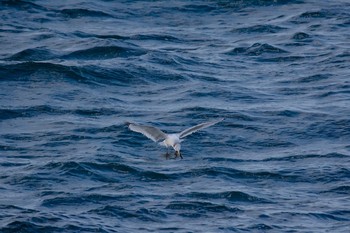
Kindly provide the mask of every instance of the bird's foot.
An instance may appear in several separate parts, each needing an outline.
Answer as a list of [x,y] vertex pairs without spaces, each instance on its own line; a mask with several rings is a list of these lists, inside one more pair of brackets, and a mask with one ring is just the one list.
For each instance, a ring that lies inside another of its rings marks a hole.
[[163,154],[163,157],[165,157],[165,159],[168,159],[166,160],[171,159],[171,155],[168,151],[167,153]]
[[177,151],[175,151],[175,160],[178,156],[182,159],[183,159],[183,155],[182,157],[181,152]]

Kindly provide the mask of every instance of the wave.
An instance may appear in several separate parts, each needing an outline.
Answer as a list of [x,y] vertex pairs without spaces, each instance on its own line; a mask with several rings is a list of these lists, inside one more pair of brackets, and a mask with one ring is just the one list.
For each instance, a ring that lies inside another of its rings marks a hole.
[[288,181],[296,181],[299,179],[298,176],[292,175],[287,175],[266,171],[259,171],[255,172],[240,170],[235,169],[226,167],[212,167],[208,168],[203,168],[193,169],[187,172],[181,173],[180,177],[198,177],[202,176],[215,177],[219,177],[233,179],[258,179],[256,180],[262,179],[267,180],[267,179]]
[[10,109],[0,109],[1,119],[5,120],[6,119],[12,119],[20,117],[34,117],[43,114],[61,114],[59,115],[66,113],[66,112],[48,105],[37,105],[39,106],[34,106],[26,108]]
[[73,18],[86,17],[97,17],[101,18],[106,17],[113,17],[113,16],[100,10],[94,10],[82,8],[66,8],[68,9],[64,9],[60,10],[60,14],[61,13],[63,17]]
[[16,53],[9,57],[4,60],[11,61],[43,61],[52,59],[57,58],[57,54],[55,54],[46,49],[40,48],[36,48],[32,49],[26,49],[17,53]]
[[308,159],[314,159],[314,158],[318,159],[337,158],[335,159],[347,158],[350,156],[348,155],[347,155],[339,153],[330,153],[326,154],[300,154],[285,156],[286,157],[269,158],[262,160],[267,162],[270,161],[286,161],[291,162],[302,161]]
[[285,84],[294,84],[292,83],[301,84],[305,84],[312,83],[310,84],[317,83],[321,83],[324,81],[326,81],[332,78],[332,74],[326,73],[319,73],[321,74],[316,74],[308,76],[303,76],[299,78],[295,79],[292,79],[281,81],[278,83]]
[[223,192],[210,193],[206,192],[194,192],[175,195],[182,198],[188,198],[193,199],[193,198],[197,200],[199,199],[206,200],[219,200],[221,199],[226,200],[232,202],[242,202],[263,203],[271,203],[268,200],[247,194],[243,192],[237,191],[227,191]]
[[280,32],[284,30],[286,30],[286,28],[278,26],[270,25],[255,25],[253,26],[237,28],[230,31],[234,33],[276,33]]
[[127,46],[96,46],[91,48],[74,51],[64,55],[62,55],[55,53],[43,48],[36,48],[26,49],[17,53],[16,53],[5,59],[7,61],[26,61],[30,62],[41,61],[45,61],[54,59],[75,60],[103,60],[123,57],[124,58],[134,56],[140,56],[145,54],[148,52],[145,50],[140,48]]
[[233,1],[217,1],[218,6],[228,9],[239,9],[248,7],[252,7],[271,6],[277,5],[292,4],[300,4],[305,2],[302,0],[277,0],[273,1],[259,0],[249,0],[243,1],[235,0]]
[[71,33],[75,36],[81,38],[93,38],[106,39],[110,39],[117,40],[117,41],[130,39],[129,37],[115,34],[97,34],[89,33],[82,31],[76,31],[73,33]]
[[5,7],[11,7],[16,8],[20,10],[27,9],[29,9],[34,10],[32,9],[44,11],[46,10],[46,8],[40,5],[36,4],[32,2],[26,1],[16,1],[8,0],[4,0],[0,2],[0,6],[1,5]]
[[337,138],[341,138],[345,139],[350,137],[350,120],[346,119],[327,119],[323,121],[311,123],[306,129],[307,135],[311,136],[314,135],[322,135],[322,138],[326,138],[330,139],[331,138],[335,139]]
[[320,20],[326,20],[335,18],[344,20],[348,18],[350,14],[344,9],[340,9],[331,8],[327,9],[322,9],[314,11],[307,11],[300,14],[294,17],[289,21],[296,24],[302,24],[309,23],[313,21],[320,23]]
[[0,74],[3,76],[2,80],[16,81],[17,80],[29,80],[32,78],[31,74],[43,72],[47,75],[44,76],[46,80],[48,78],[47,73],[64,75],[66,78],[75,80],[79,81],[83,81],[85,79],[80,74],[78,67],[62,65],[63,64],[58,64],[47,62],[32,62],[23,62],[12,64],[1,64]]
[[[63,193],[65,194],[56,195],[52,197],[47,197],[43,196],[44,199],[41,202],[41,206],[49,208],[60,206],[69,206],[73,208],[80,205],[90,203],[97,203],[101,204],[110,202],[116,200],[117,196],[112,195],[94,194],[79,194]],[[122,198],[132,198],[130,197],[119,197],[119,201]]]
[[262,62],[267,62],[274,63],[274,62],[278,63],[282,63],[299,62],[303,62],[305,60],[310,60],[314,57],[308,56],[278,56],[274,57],[264,58],[259,58],[259,61]]
[[330,190],[323,191],[323,193],[330,193],[337,194],[346,195],[350,195],[350,185],[340,185],[340,186],[329,189]]
[[138,210],[129,210],[124,208],[120,206],[108,205],[106,205],[106,206],[88,211],[89,214],[95,214],[106,217],[114,217],[126,219],[130,219],[131,218],[140,220],[144,222],[161,222],[161,219],[165,218],[168,216],[163,211],[155,210],[151,210],[146,208],[142,208]]
[[[105,232],[103,233],[111,232],[115,232],[114,230],[107,227],[102,226],[98,226],[91,224],[85,224],[83,220],[78,218],[74,221],[69,221],[64,214],[60,215],[54,214],[56,215],[49,214],[45,214],[48,216],[44,216],[42,214],[38,216],[29,217],[18,220],[13,221],[1,227],[0,231],[5,233],[20,232],[63,232],[61,231],[68,232]],[[58,226],[54,226],[55,223]]]
[[119,46],[98,46],[92,48],[75,51],[61,57],[63,59],[68,59],[97,60],[112,59],[110,58],[123,57],[138,56],[146,54],[146,51],[141,49],[123,47]]
[[[240,212],[240,209],[232,207],[227,206],[222,204],[215,204],[210,202],[196,201],[173,201],[164,208],[166,209],[176,210],[185,211],[192,211],[200,215],[200,212],[204,211],[205,212],[221,212],[219,213],[226,212],[231,212],[235,213]],[[180,213],[180,215],[188,216],[188,214],[186,213]],[[191,217],[193,217],[192,214]]]
[[153,33],[145,34],[138,34],[128,35],[108,34],[100,34],[88,33],[81,31],[77,31],[72,34],[80,38],[90,38],[107,39],[111,39],[117,41],[161,41],[167,43],[182,43],[187,42],[183,39],[185,38],[180,38],[173,35],[159,34],[151,34]]
[[282,215],[286,217],[286,218],[293,217],[300,217],[309,218],[310,220],[314,219],[323,221],[327,221],[334,220],[332,221],[342,222],[350,220],[346,217],[343,217],[339,215],[333,213],[325,212],[299,212],[287,211],[289,212],[285,212],[279,213]]
[[[177,178],[176,174],[175,176],[163,173],[145,170],[127,165],[122,163],[109,163],[101,164],[97,163],[81,162],[66,162],[62,163],[50,163],[46,165],[42,169],[52,170],[54,169],[61,174],[67,176],[73,176],[78,178],[87,179],[91,179],[100,181],[105,182],[114,182],[126,176],[131,176],[141,181],[164,181]],[[116,173],[119,176],[115,176]]]
[[258,224],[255,224],[251,226],[247,227],[247,229],[252,230],[263,231],[267,231],[275,229],[280,229],[280,230],[283,228],[279,227],[273,226],[262,223]]
[[40,81],[40,79],[45,80],[51,80],[55,81],[55,77],[58,79],[63,78],[68,81],[72,80],[81,84],[99,85],[110,84],[128,85],[133,84],[145,84],[150,82],[144,78],[127,69],[111,68],[109,69],[90,65],[84,66],[75,66],[46,62],[36,62],[24,62],[12,64],[0,64],[0,75],[2,75],[2,80],[19,81]]
[[311,39],[310,41],[311,36],[309,34],[302,32],[299,32],[295,33],[292,37],[292,39],[299,41],[305,41],[307,38],[310,43]]
[[48,105],[36,105],[38,106],[33,106],[26,108],[6,109],[0,109],[0,120],[12,119],[19,118],[27,118],[36,117],[42,115],[67,115],[67,114],[83,116],[101,116],[116,115],[120,113],[119,109],[107,108],[98,108],[90,107],[92,108],[70,109],[65,109],[65,108]]
[[[0,229],[1,231],[5,233],[9,232],[20,232],[24,230],[24,228],[26,232],[57,232],[62,228],[58,227],[55,227],[49,224],[39,223],[35,223],[30,220],[28,221],[15,220],[17,221],[14,221],[1,228]],[[42,221],[48,221],[48,219],[44,218],[43,217]]]
[[241,55],[254,56],[258,56],[266,54],[275,54],[288,53],[287,51],[271,45],[269,44],[263,43],[265,44],[258,43],[256,43],[248,47],[239,47],[235,48],[230,51],[229,51],[224,54],[231,55]]

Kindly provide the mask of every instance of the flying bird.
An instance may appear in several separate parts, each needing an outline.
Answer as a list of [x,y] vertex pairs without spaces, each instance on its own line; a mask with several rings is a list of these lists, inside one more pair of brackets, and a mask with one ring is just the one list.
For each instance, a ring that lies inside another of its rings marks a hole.
[[224,118],[220,118],[220,119],[199,124],[184,130],[180,133],[168,134],[155,127],[151,126],[140,125],[140,124],[128,122],[125,123],[129,128],[131,130],[142,134],[155,142],[158,142],[159,144],[168,148],[171,147],[175,150],[175,157],[176,159],[179,155],[182,160],[183,158],[180,151],[181,149],[181,144],[180,144],[186,136],[188,136],[197,131],[208,127],[216,124],[224,120]]

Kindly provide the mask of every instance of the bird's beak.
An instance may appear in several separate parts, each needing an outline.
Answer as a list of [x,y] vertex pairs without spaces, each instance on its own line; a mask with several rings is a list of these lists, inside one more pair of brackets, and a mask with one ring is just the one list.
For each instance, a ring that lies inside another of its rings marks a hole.
[[180,150],[176,150],[175,153],[176,158],[177,156],[181,156],[180,157],[182,160],[183,158],[181,154]]

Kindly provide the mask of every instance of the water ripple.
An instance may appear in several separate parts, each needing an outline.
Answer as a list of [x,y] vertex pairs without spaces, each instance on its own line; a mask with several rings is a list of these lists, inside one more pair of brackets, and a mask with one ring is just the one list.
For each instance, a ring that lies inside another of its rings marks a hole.
[[[350,213],[345,204],[349,202],[350,153],[349,64],[349,4],[341,0],[327,2],[307,0],[191,1],[76,1],[72,2],[46,1],[6,1],[0,1],[1,27],[0,80],[0,232],[288,232],[348,232]],[[158,127],[167,132],[177,132],[203,122],[222,117],[226,120],[188,137],[182,144],[183,159],[164,159],[165,149],[142,135],[130,131],[122,122],[133,121]]]

